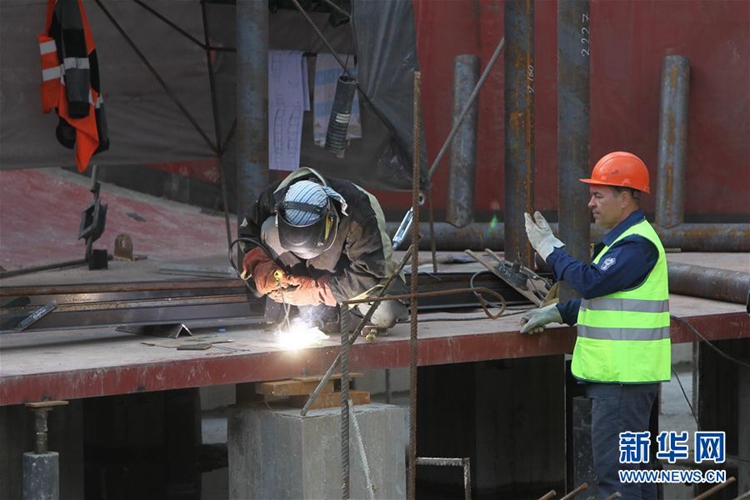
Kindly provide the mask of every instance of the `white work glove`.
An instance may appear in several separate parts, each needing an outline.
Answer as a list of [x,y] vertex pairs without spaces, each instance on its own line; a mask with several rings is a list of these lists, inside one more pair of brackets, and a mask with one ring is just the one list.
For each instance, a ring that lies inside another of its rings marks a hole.
[[528,213],[524,213],[526,233],[530,243],[540,256],[546,261],[547,257],[552,253],[555,248],[563,247],[564,243],[554,236],[548,223],[538,210],[534,214],[534,221]]
[[522,316],[521,321],[522,329],[521,327],[520,333],[524,333],[533,334],[540,333],[545,329],[545,325],[553,322],[562,323],[562,319],[556,304],[553,304],[532,310]]

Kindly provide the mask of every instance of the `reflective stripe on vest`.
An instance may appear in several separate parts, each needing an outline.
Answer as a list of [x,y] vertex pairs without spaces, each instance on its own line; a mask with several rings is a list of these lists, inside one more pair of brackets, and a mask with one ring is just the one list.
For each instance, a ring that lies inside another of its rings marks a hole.
[[[655,245],[658,251],[658,258],[654,267],[642,284],[634,289],[616,292],[603,297],[581,301],[578,319],[578,334],[571,367],[573,375],[580,379],[597,382],[644,383],[671,380],[671,347],[669,337],[670,326],[666,259],[663,247],[657,235],[649,223],[644,220],[627,229],[612,244],[631,235],[638,235],[647,239]],[[604,248],[594,260],[594,265],[603,259],[611,245]]]
[[62,69],[58,57],[56,43],[53,38],[45,34],[40,34],[38,37],[41,59],[42,77],[43,81],[40,89],[43,113],[48,113],[57,107],[59,98],[62,74]]

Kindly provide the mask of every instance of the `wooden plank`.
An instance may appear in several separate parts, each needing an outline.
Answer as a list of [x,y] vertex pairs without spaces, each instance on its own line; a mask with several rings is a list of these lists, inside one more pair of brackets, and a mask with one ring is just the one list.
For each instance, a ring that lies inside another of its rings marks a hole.
[[58,406],[64,406],[70,403],[67,401],[62,401],[56,400],[58,401],[45,401],[25,403],[26,407],[34,409],[39,409],[50,408]]
[[[312,409],[331,408],[341,406],[341,392],[331,392],[326,394],[321,393],[310,407]],[[366,404],[370,404],[370,393],[366,391],[359,391],[349,390],[349,396],[354,405]],[[290,405],[301,409],[307,402],[309,396],[293,396],[289,398]]]
[[[317,387],[319,380],[302,381],[294,379],[280,380],[256,384],[256,393],[268,396],[301,396],[311,394]],[[322,393],[328,393],[333,392],[333,381],[329,381],[322,389]]]

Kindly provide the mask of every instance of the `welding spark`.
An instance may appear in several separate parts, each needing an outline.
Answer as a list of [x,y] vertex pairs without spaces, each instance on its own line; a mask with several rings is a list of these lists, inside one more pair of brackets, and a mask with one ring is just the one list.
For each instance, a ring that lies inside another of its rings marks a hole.
[[286,350],[297,350],[305,348],[324,340],[328,339],[328,335],[325,334],[316,327],[310,325],[299,318],[294,318],[288,326],[282,324],[276,333],[277,344]]

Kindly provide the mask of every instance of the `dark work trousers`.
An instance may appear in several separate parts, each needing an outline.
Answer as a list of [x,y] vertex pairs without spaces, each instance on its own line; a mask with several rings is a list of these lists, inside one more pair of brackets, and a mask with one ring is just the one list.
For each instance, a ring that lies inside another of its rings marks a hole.
[[616,492],[621,494],[623,500],[657,500],[657,485],[652,483],[620,483],[618,473],[618,469],[650,469],[649,463],[633,464],[620,464],[619,437],[620,432],[648,432],[651,410],[659,390],[659,383],[649,384],[606,384],[592,383],[586,385],[587,396],[592,402],[591,436],[595,469],[597,474],[599,491],[603,498],[607,498]]

